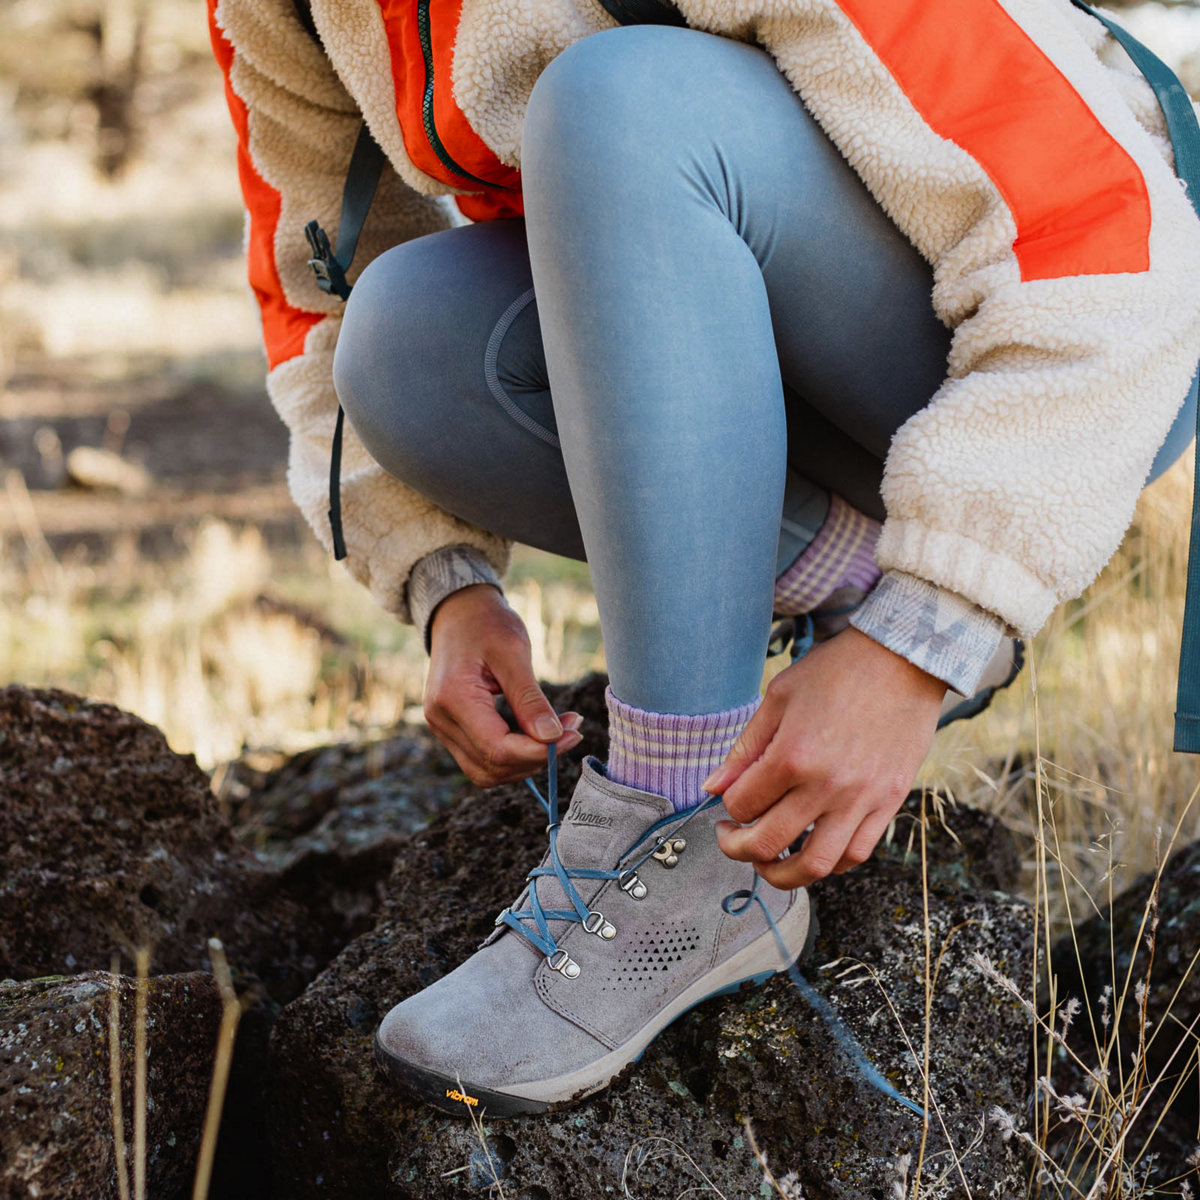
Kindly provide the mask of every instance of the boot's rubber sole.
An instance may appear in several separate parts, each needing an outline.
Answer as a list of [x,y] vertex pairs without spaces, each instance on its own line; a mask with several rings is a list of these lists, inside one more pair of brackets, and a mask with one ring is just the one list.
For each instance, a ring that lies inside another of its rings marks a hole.
[[[374,1043],[375,1059],[397,1087],[444,1112],[460,1116],[469,1112],[494,1118],[539,1113],[570,1104],[607,1087],[628,1066],[639,1059],[653,1039],[672,1022],[707,999],[736,992],[745,984],[762,984],[793,964],[780,964],[778,945],[770,929],[685,989],[622,1045],[582,1068],[552,1078],[512,1085],[502,1092],[402,1059],[390,1053],[376,1035]],[[803,946],[795,961],[803,962],[811,952],[819,931],[806,894],[777,923],[786,944],[804,921],[808,923]]]

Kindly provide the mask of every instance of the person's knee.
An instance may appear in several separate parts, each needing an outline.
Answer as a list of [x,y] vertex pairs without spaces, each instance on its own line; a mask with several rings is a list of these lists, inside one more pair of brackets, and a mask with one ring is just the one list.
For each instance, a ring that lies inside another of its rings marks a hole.
[[369,263],[355,283],[346,307],[335,351],[332,371],[335,390],[353,429],[372,455],[395,473],[407,457],[404,446],[421,444],[422,408],[406,401],[420,394],[419,377],[431,368],[422,361],[427,340],[416,326],[420,310],[419,274],[408,242],[389,251]]
[[533,88],[526,114],[523,139],[523,170],[529,170],[530,160],[549,159],[558,170],[570,170],[573,162],[594,164],[611,155],[619,161],[627,161],[631,134],[652,134],[658,108],[654,98],[661,99],[664,56],[673,58],[686,49],[691,31],[653,26],[633,26],[607,30],[580,40],[555,58],[542,73]]

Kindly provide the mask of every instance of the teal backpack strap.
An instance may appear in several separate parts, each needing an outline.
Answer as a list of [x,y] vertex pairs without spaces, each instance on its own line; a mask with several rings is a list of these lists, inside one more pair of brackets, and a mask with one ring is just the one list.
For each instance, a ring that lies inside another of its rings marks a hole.
[[1126,52],[1153,88],[1163,113],[1176,160],[1176,173],[1185,183],[1193,207],[1200,217],[1200,128],[1191,99],[1176,75],[1161,59],[1114,21],[1082,0],[1073,0],[1074,5],[1091,15],[1105,26]]
[[328,236],[317,220],[309,221],[304,231],[313,256],[307,261],[322,291],[346,300],[352,290],[346,278],[385,163],[385,156],[363,121],[359,130],[345,180],[337,236],[337,252],[333,250]]
[[[386,160],[385,154],[372,137],[364,120],[360,126],[345,179],[335,252],[325,231],[316,220],[310,221],[304,231],[312,253],[308,263],[321,290],[345,301],[352,291],[346,276],[355,254],[357,243],[371,206]],[[340,469],[345,411],[339,403],[331,449],[329,515],[335,559],[340,560],[347,556],[342,529],[340,503]],[[307,33],[321,46],[311,11],[311,0],[293,0],[296,14]]]
[[[335,252],[325,231],[315,219],[305,226],[305,234],[312,252],[308,263],[321,290],[345,301],[352,291],[345,275],[351,264],[385,164],[385,156],[364,122],[360,127],[345,180]],[[347,553],[342,530],[340,503],[340,465],[345,411],[339,403],[331,451],[329,517],[336,561],[345,558]]]
[[602,6],[622,25],[643,24],[662,24],[686,27],[686,20],[669,0],[599,0]]
[[[1184,183],[1192,206],[1200,217],[1200,129],[1191,100],[1179,80],[1167,65],[1119,25],[1081,0],[1072,0],[1075,5],[1101,22],[1120,44],[1153,88],[1163,113],[1175,156],[1176,173]],[[1174,749],[1179,752],[1200,753],[1200,581],[1200,459],[1198,455],[1194,479],[1187,577],[1175,719]],[[1197,406],[1197,432],[1200,436],[1200,410]]]

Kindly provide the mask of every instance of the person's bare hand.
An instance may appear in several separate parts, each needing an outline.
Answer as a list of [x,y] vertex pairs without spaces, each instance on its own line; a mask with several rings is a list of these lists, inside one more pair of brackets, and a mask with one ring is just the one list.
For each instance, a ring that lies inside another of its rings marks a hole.
[[[556,742],[560,753],[579,745],[582,717],[576,712],[557,715],[538,684],[532,668],[529,637],[523,623],[496,588],[486,584],[469,586],[451,594],[436,609],[431,625],[431,654],[423,707],[429,725],[474,784],[487,787],[528,777],[546,763],[546,744]],[[495,708],[495,696],[502,694],[507,700],[523,733],[513,732]]]
[[[722,796],[732,820],[717,823],[720,849],[730,858],[753,863],[760,877],[782,889],[805,886],[832,873],[841,873],[866,860],[902,804],[932,741],[946,685],[851,626],[779,674],[768,686],[761,708],[747,725],[722,766],[706,779],[704,789]],[[777,856],[812,825],[800,850],[781,860]]]

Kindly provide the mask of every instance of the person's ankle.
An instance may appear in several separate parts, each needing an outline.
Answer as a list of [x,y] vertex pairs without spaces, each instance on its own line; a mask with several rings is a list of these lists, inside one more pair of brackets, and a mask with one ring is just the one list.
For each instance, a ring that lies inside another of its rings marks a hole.
[[836,593],[841,600],[857,594],[860,598],[874,587],[881,575],[875,560],[874,551],[881,527],[880,523],[860,512],[834,493],[826,519],[814,540],[776,580],[773,607],[776,614],[784,616],[812,613],[823,607]]
[[668,797],[677,811],[686,811],[708,798],[700,784],[724,761],[732,746],[761,701],[757,696],[746,704],[717,712],[695,715],[652,712],[620,701],[610,687],[606,693],[609,712],[610,750],[604,773],[617,784]]

